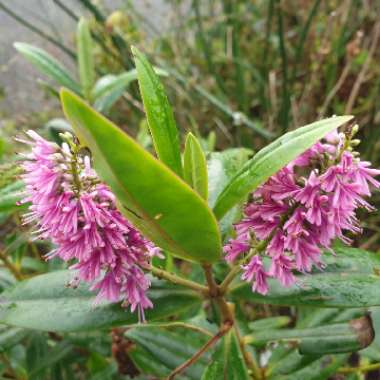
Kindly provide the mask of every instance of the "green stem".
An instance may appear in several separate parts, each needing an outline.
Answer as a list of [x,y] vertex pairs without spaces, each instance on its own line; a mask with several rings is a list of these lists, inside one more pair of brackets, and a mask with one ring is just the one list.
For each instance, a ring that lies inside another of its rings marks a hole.
[[245,264],[248,261],[256,254],[263,251],[265,249],[272,237],[272,233],[271,236],[257,244],[257,246],[252,248],[247,256],[245,257],[232,267],[230,271],[225,278],[219,287],[221,293],[224,294],[228,292],[228,290],[229,286],[236,276],[241,270],[241,266]]
[[3,263],[5,267],[9,269],[9,270],[17,280],[22,280],[23,278],[23,276],[21,272],[17,266],[10,261],[5,252],[1,251],[0,252],[0,259]]
[[205,296],[208,295],[209,291],[208,287],[199,284],[190,280],[185,279],[172,273],[166,271],[153,266],[152,265],[149,269],[155,276],[161,279],[164,279],[168,281],[177,285],[181,285],[201,293],[201,294]]
[[367,372],[380,369],[380,363],[374,363],[376,364],[365,365],[367,366],[355,367],[345,367],[339,368],[337,372],[340,373],[345,374],[361,372]]

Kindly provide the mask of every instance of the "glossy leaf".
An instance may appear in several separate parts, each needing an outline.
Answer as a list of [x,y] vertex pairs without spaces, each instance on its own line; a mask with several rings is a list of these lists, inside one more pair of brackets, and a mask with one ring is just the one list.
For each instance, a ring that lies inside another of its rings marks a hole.
[[55,81],[61,86],[65,87],[73,91],[80,95],[81,91],[79,84],[75,81],[64,67],[53,57],[43,50],[34,46],[24,43],[15,42],[14,46],[23,56],[38,68],[41,72],[49,77]]
[[301,354],[314,355],[320,355],[332,353],[341,353],[357,351],[366,347],[371,343],[374,337],[374,332],[370,317],[365,316],[348,322],[346,322],[324,325],[312,328],[296,329],[270,329],[257,331],[252,334],[248,335],[244,338],[246,343],[259,347],[263,346],[270,342],[287,342],[298,348]]
[[93,86],[95,81],[95,70],[93,56],[93,47],[91,35],[89,26],[87,21],[83,18],[81,18],[78,23],[76,36],[77,40],[78,58],[78,68],[82,91],[86,99],[90,100],[91,92]]
[[237,338],[233,330],[230,330],[223,338],[214,354],[210,363],[205,370],[202,376],[201,380],[249,380],[250,378],[242,353],[241,353]]
[[[2,293],[0,307],[0,323],[4,323],[12,326],[47,331],[69,332],[74,331],[93,330],[115,326],[137,323],[137,313],[132,313],[117,304],[103,303],[95,307],[94,302],[96,294],[90,291],[85,284],[80,284],[78,288],[74,289],[66,286],[74,276],[73,271],[64,270],[62,271],[55,271],[20,282],[14,287]],[[146,311],[146,318],[153,321],[179,312],[201,302],[198,296],[189,290],[178,287],[173,288],[157,280],[153,280],[152,287],[148,294],[155,307]]]
[[164,165],[141,147],[130,137],[101,115],[92,109],[78,97],[68,91],[62,90],[62,101],[64,110],[82,144],[89,147],[94,157],[95,166],[100,176],[111,188],[119,199],[121,209],[130,220],[149,238],[162,248],[167,250],[180,257],[199,262],[213,262],[219,258],[221,250],[220,236],[216,220],[204,200]]
[[342,116],[340,117],[334,117],[316,122],[287,133],[264,148],[260,151],[239,171],[224,188],[218,198],[214,207],[214,212],[218,219],[224,215],[236,204],[241,201],[247,196],[249,192],[253,191],[279,170],[306,150],[323,137],[329,132],[341,126],[351,120],[353,116]]
[[175,121],[174,116],[163,86],[154,71],[152,67],[143,54],[137,49],[133,47],[132,52],[134,56],[137,72],[140,90],[150,130],[153,140],[156,152],[160,160],[178,175],[182,177],[182,167],[180,151],[179,136]]
[[184,178],[187,183],[195,190],[196,190],[201,197],[207,200],[208,196],[208,188],[207,167],[205,155],[201,146],[199,142],[195,136],[191,133],[189,133],[186,139],[184,155]]

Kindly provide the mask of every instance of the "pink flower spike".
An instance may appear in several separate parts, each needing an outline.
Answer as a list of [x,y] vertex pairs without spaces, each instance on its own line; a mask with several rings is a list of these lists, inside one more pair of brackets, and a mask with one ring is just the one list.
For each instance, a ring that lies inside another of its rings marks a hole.
[[359,159],[357,154],[350,149],[342,152],[343,148],[350,145],[345,134],[334,131],[271,177],[251,194],[250,200],[244,209],[243,219],[235,225],[236,238],[225,245],[226,261],[234,260],[242,253],[257,248],[257,244],[265,242],[266,249],[259,253],[272,262],[268,273],[263,268],[261,258],[256,255],[244,268],[243,279],[253,283],[252,291],[267,292],[266,278],[270,276],[280,281],[283,286],[289,286],[296,280],[292,271],[310,272],[315,266],[322,270],[321,258],[323,250],[331,250],[331,244],[336,238],[349,245],[352,240],[344,234],[348,231],[357,234],[362,232],[356,213],[357,208],[365,208],[368,212],[374,209],[363,197],[370,195],[370,187],[380,188],[380,183],[375,177],[380,174],[380,170],[371,168],[370,163]]
[[[75,156],[66,142],[62,147],[47,141],[33,131],[28,131],[28,135],[33,141],[24,141],[32,146],[32,151],[22,165],[25,172],[22,177],[26,185],[26,196],[22,203],[31,202],[30,212],[25,215],[25,223],[36,223],[38,238],[50,238],[57,247],[45,257],[49,259],[56,256],[65,261],[76,261],[69,269],[75,270],[79,281],[90,282],[92,290],[98,290],[95,305],[104,299],[114,303],[124,299],[123,304],[129,305],[132,311],[139,309],[139,315],[144,316],[144,309],[153,306],[146,294],[150,286],[150,282],[145,276],[141,268],[149,268],[152,256],[160,256],[160,249],[144,238],[116,208],[116,198],[109,188],[99,180],[91,165],[89,157]],[[75,177],[81,183],[74,182]]]

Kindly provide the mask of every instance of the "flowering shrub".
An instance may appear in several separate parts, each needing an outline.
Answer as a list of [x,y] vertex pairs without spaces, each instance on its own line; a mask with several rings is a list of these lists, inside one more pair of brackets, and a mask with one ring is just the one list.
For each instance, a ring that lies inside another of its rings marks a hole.
[[[91,106],[94,73],[87,73],[86,43],[91,39],[85,23],[80,22],[81,50],[79,57],[81,85],[68,81],[73,91],[61,88],[60,99],[69,125],[54,144],[32,130],[18,140],[31,147],[22,157],[21,207],[30,209],[24,215],[25,228],[32,228],[35,242],[43,241],[51,248],[45,256],[50,263],[70,269],[53,270],[27,278],[8,259],[7,266],[21,282],[3,293],[0,305],[0,321],[13,327],[49,331],[51,339],[63,339],[57,333],[92,331],[108,345],[103,329],[112,328],[112,352],[121,374],[157,379],[266,379],[307,378],[310,370],[323,380],[335,373],[347,373],[354,369],[342,367],[349,353],[358,351],[372,344],[375,328],[366,310],[380,305],[380,260],[372,253],[340,246],[351,243],[353,236],[362,233],[357,209],[373,210],[368,198],[380,184],[375,178],[380,172],[361,159],[355,150],[357,127],[352,122],[353,116],[337,116],[315,122],[283,135],[252,156],[244,149],[236,148],[218,152],[205,152],[200,138],[188,133],[182,152],[180,138],[170,105],[158,76],[142,53],[133,48],[137,78],[155,151],[155,156]],[[55,65],[39,52],[27,50],[35,60],[45,59],[44,64]],[[313,306],[308,318],[303,317],[303,306]],[[285,316],[274,305],[284,306]]]

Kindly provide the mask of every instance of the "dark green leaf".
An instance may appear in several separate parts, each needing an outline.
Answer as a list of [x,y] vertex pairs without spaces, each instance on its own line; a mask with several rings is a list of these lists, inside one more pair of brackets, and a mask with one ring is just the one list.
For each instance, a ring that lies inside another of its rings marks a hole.
[[342,116],[340,117],[334,117],[316,122],[287,133],[270,144],[257,153],[230,181],[224,188],[218,198],[214,207],[214,212],[218,219],[219,219],[235,205],[246,197],[249,192],[253,191],[275,173],[306,150],[332,130],[337,128],[351,120],[353,116]]
[[[0,305],[0,322],[13,326],[46,331],[62,331],[60,332],[91,330],[126,324],[132,324],[137,322],[137,315],[123,308],[118,304],[103,303],[95,307],[94,304],[95,294],[88,290],[87,286],[81,283],[77,289],[67,287],[68,282],[74,278],[74,272],[64,270],[47,273],[19,283],[13,288],[2,293]],[[163,318],[201,302],[197,295],[190,291],[178,287],[174,288],[167,286],[160,281],[154,280],[148,295],[154,304],[154,308],[146,311],[146,317],[148,321]]]
[[[185,330],[181,332],[170,332],[156,328],[149,329],[137,328],[127,331],[126,336],[137,344],[139,349],[134,352],[131,352],[131,356],[139,367],[144,370],[144,373],[150,373],[164,379],[169,373],[188,359],[204,344],[209,337]],[[195,363],[182,373],[186,379],[199,380],[209,357],[211,353],[207,352]]]
[[332,378],[330,377],[335,374],[338,368],[345,363],[349,355],[343,354],[339,354],[337,355],[331,355],[316,359],[307,366],[299,370],[288,375],[271,376],[269,379],[272,380],[325,380]]
[[195,190],[196,190],[201,197],[207,200],[208,196],[208,189],[207,168],[205,155],[200,144],[196,138],[192,133],[189,133],[186,139],[184,155],[184,178],[187,183]]
[[239,343],[233,330],[230,330],[223,338],[213,356],[210,364],[206,367],[201,380],[249,380],[250,378],[244,360],[243,356],[240,350]]
[[93,154],[95,166],[100,176],[112,189],[121,203],[120,207],[125,214],[142,232],[159,246],[182,258],[203,262],[212,262],[220,258],[221,248],[220,236],[217,223],[214,216],[204,200],[164,165],[143,149],[131,138],[109,121],[92,109],[78,97],[66,90],[62,90],[62,101],[64,110],[82,144],[87,145]]
[[160,160],[178,175],[182,177],[182,167],[179,142],[179,137],[172,109],[165,93],[164,88],[155,72],[143,54],[137,48],[132,48],[132,52],[134,56],[140,89],[149,126],[152,136],[156,152]]
[[16,42],[14,46],[22,55],[37,67],[40,71],[48,76],[62,86],[70,89],[76,93],[80,95],[81,90],[79,85],[70,75],[67,71],[60,63],[47,53],[43,50],[28,44]]
[[265,345],[270,342],[288,342],[298,347],[301,354],[312,355],[321,355],[333,353],[341,353],[357,351],[366,347],[371,343],[374,337],[374,332],[371,320],[367,315],[360,318],[347,322],[319,326],[311,328],[297,329],[277,329],[257,331],[249,335],[244,338],[247,343],[259,347]]
[[93,56],[93,51],[92,40],[90,31],[88,23],[84,18],[81,18],[78,23],[76,36],[77,40],[78,58],[78,68],[79,74],[82,90],[82,92],[87,100],[90,100],[92,88],[94,84],[95,80],[95,70]]

